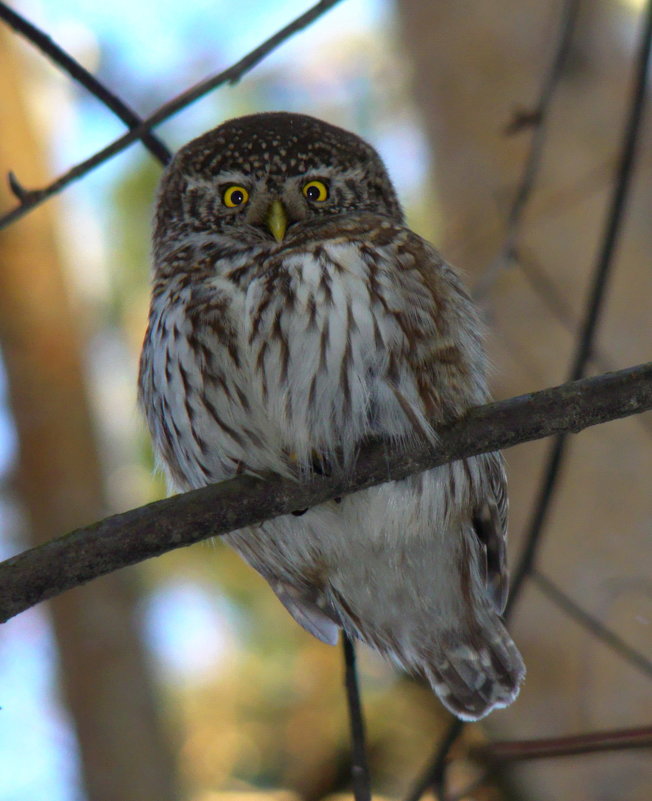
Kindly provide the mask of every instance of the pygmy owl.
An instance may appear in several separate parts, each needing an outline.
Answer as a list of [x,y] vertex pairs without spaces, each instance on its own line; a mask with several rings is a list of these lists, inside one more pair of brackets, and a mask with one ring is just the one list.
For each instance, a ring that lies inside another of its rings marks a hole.
[[[424,437],[436,443],[438,426],[489,400],[479,316],[455,272],[428,243],[408,229],[394,189],[378,153],[357,136],[309,116],[268,112],[231,120],[182,147],[162,177],[155,218],[153,292],[140,369],[140,395],[157,454],[173,488],[182,491],[245,473],[265,476],[274,473],[304,479],[314,471],[350,470],[361,442],[371,436],[385,437],[389,447]],[[500,620],[508,592],[505,550],[507,501],[502,456],[492,453],[465,459],[233,533],[225,538],[267,581],[294,619],[318,639],[335,645],[340,628],[428,680],[446,707],[462,719],[475,720],[514,701],[525,672],[521,657]]]

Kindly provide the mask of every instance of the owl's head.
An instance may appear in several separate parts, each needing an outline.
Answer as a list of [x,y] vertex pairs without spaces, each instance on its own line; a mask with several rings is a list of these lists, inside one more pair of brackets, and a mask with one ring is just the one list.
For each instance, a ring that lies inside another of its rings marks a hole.
[[162,178],[156,215],[155,240],[158,246],[212,233],[243,243],[276,242],[329,216],[363,211],[383,215],[402,223],[403,216],[396,194],[381,159],[373,148],[354,134],[309,116],[282,112],[256,114],[230,120],[186,145],[177,154]]

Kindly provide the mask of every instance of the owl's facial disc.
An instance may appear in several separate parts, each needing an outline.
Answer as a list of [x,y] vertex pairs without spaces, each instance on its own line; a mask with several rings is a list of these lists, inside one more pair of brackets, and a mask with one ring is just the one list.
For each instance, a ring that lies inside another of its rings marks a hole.
[[400,205],[381,159],[372,147],[354,134],[309,116],[282,112],[270,112],[230,120],[189,143],[180,150],[167,170],[162,181],[156,215],[156,257],[177,247],[180,239],[186,237],[226,237],[238,243],[278,243],[309,226],[329,221],[335,216],[361,212],[377,213],[399,223],[404,220]]

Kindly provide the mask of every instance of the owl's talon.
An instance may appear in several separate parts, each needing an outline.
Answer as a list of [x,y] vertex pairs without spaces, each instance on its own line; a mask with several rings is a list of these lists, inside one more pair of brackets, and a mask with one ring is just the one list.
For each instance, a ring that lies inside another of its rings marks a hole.
[[317,475],[328,477],[332,474],[332,467],[326,456],[322,456],[313,448],[312,457],[312,470]]

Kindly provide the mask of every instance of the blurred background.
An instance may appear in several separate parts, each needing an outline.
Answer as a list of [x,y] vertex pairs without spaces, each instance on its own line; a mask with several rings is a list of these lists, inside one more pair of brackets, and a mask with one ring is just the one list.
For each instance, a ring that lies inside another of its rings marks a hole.
[[[555,48],[564,3],[530,0],[345,0],[232,86],[215,91],[156,130],[172,149],[234,115],[277,108],[308,113],[353,130],[373,143],[385,159],[414,229],[434,242],[475,288],[488,324],[494,395],[500,399],[565,381],[605,219],[631,82],[643,0],[594,0],[582,3],[566,65],[551,108],[541,172],[523,221],[516,256],[502,263],[507,216],[535,128],[526,126],[508,136],[509,123],[533,107]],[[292,621],[259,577],[219,542],[179,551],[91,583],[9,621],[0,631],[0,801],[238,801],[254,797],[310,801],[348,791],[349,747],[340,650],[316,642]],[[136,403],[137,360],[148,313],[149,225],[160,166],[138,143],[0,234],[0,554],[2,558],[117,511],[144,504],[165,494]],[[588,430],[572,440],[537,566],[580,605],[652,660],[652,418],[650,413]],[[309,0],[197,0],[155,3],[27,0],[13,5],[143,115],[206,76],[228,66],[307,8]],[[517,704],[466,730],[462,745],[648,725],[652,716],[652,680],[591,636],[528,583],[511,623],[530,672]],[[26,43],[0,26],[0,174],[13,170],[26,188],[40,187],[123,132],[122,124]],[[448,725],[448,717],[430,692],[362,649],[359,658],[375,794],[391,799],[404,796]],[[650,360],[652,277],[652,115],[647,115],[630,202],[590,373]],[[618,752],[521,764],[458,798],[596,801],[647,801],[652,795],[650,751]],[[511,493],[511,558],[518,554],[550,442],[538,441],[507,451]],[[453,764],[450,787],[461,792],[478,772],[462,757]],[[2,178],[0,213],[16,204]]]

